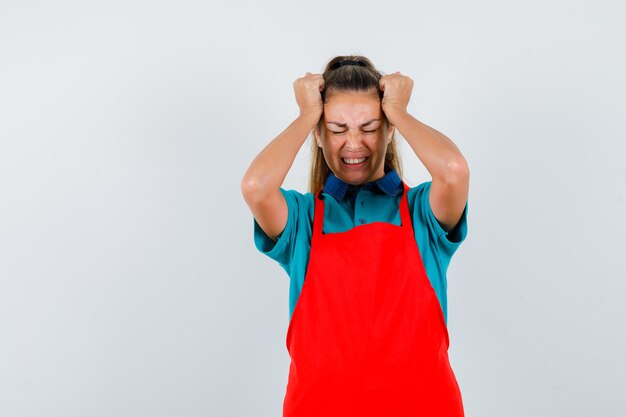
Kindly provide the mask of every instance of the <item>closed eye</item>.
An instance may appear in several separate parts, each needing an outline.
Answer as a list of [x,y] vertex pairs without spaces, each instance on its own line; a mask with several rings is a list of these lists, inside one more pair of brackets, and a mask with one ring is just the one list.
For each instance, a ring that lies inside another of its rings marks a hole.
[[[362,132],[369,133],[374,133],[377,131],[375,130],[367,130]],[[334,134],[341,134],[346,132],[344,131],[340,132],[330,131]]]

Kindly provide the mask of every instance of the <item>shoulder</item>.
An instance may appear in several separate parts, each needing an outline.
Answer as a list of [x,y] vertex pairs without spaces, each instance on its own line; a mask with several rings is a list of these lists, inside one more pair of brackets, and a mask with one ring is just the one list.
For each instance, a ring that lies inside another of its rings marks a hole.
[[287,190],[281,187],[280,190],[286,201],[288,209],[288,218],[285,228],[278,238],[276,242],[269,238],[254,219],[254,241],[258,250],[278,262],[285,267],[290,263],[295,250],[302,244],[310,241],[314,209],[314,196],[311,192],[303,193],[296,190]]
[[460,220],[452,230],[446,231],[435,217],[432,211],[429,200],[429,194],[432,181],[425,181],[418,185],[409,189],[407,193],[407,199],[413,222],[415,228],[421,227],[429,231],[433,242],[437,245],[450,256],[455,252],[458,247],[465,239],[467,235],[467,203]]
[[281,188],[279,189],[285,198],[289,209],[290,215],[293,214],[298,216],[298,220],[304,220],[308,217],[312,222],[315,203],[315,196],[309,192],[303,193],[296,190],[288,190]]
[[423,212],[424,206],[424,202],[428,203],[428,193],[431,185],[431,181],[427,181],[413,187],[410,187],[407,193],[407,198],[409,209],[413,215],[418,210],[420,214],[424,214]]

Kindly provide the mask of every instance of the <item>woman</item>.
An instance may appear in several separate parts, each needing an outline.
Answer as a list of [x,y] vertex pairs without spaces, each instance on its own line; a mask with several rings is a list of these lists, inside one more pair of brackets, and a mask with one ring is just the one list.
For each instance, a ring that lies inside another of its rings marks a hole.
[[[450,139],[406,113],[414,81],[399,72],[383,76],[365,56],[338,56],[328,63],[323,74],[308,73],[294,82],[295,97],[301,114],[253,160],[242,181],[242,192],[253,216],[256,248],[281,264],[290,276],[290,319],[286,341],[291,360],[283,411],[283,417],[317,416],[443,416],[458,417],[464,415],[460,390],[448,359],[446,272],[451,257],[467,234],[468,163]],[[314,130],[310,192],[305,194],[280,187],[305,139]],[[403,182],[394,134],[397,127],[433,178],[411,189]]]

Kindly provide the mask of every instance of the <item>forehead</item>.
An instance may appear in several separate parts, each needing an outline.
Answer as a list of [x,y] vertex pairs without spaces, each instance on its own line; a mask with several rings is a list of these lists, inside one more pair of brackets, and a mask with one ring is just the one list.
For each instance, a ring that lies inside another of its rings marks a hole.
[[337,92],[330,96],[324,106],[324,117],[327,122],[331,121],[358,125],[359,124],[372,119],[380,118],[382,112],[380,100],[378,96],[362,92]]

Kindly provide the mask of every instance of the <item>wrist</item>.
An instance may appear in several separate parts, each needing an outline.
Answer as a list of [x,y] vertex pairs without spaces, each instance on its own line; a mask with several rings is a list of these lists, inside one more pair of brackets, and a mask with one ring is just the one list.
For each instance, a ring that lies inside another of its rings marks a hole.
[[319,112],[301,112],[298,117],[297,119],[304,123],[312,129],[315,128],[320,119],[321,115]]
[[384,113],[390,124],[395,125],[396,125],[398,121],[407,116],[408,112],[404,109],[398,106],[395,107],[388,107],[383,110]]

